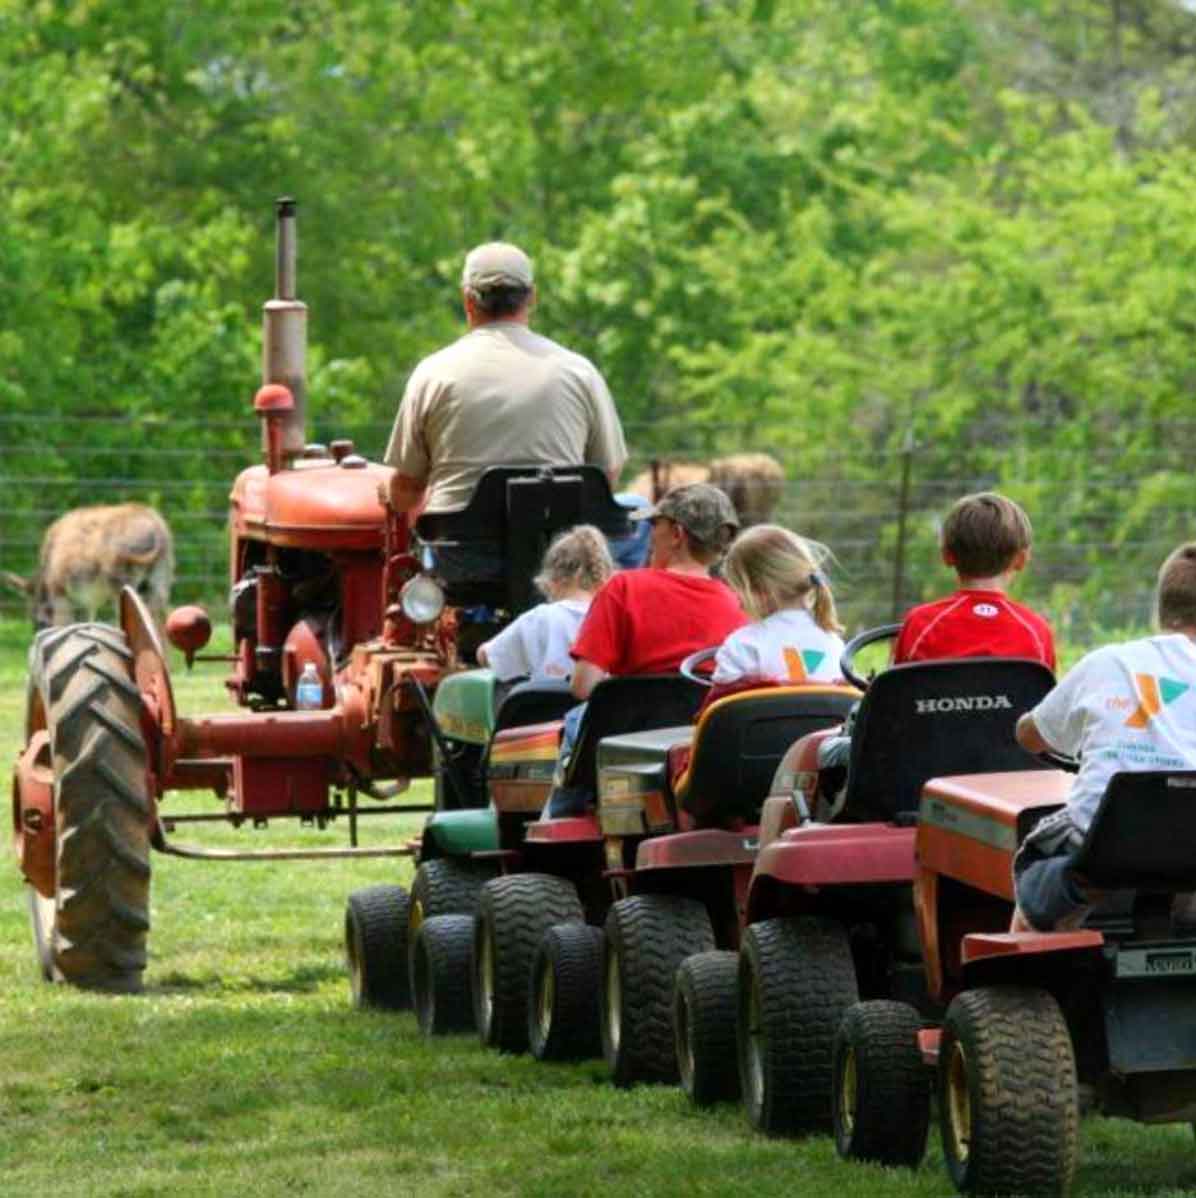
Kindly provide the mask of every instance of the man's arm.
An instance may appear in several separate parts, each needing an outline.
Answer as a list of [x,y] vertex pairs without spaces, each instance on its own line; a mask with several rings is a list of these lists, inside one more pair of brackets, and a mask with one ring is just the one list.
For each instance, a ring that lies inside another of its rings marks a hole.
[[426,488],[426,481],[396,470],[391,477],[389,485],[389,499],[391,507],[397,512],[401,513],[415,508],[423,499]]
[[608,672],[592,662],[585,660],[577,660],[572,673],[570,686],[571,692],[579,701],[587,701],[597,684],[609,676]]
[[1038,753],[1056,751],[1053,746],[1046,741],[1039,730],[1034,720],[1032,712],[1026,712],[1018,720],[1015,730],[1015,736],[1019,745],[1029,753]]

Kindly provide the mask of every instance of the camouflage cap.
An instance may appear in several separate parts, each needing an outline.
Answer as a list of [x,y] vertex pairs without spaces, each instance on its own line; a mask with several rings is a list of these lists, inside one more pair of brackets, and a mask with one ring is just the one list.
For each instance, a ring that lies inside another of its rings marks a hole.
[[504,242],[493,242],[477,246],[467,254],[462,272],[462,285],[480,290],[503,286],[530,288],[533,284],[533,272],[531,260],[518,246]]
[[729,536],[739,529],[739,518],[728,496],[719,488],[706,483],[693,483],[678,486],[669,491],[655,505],[628,514],[632,520],[668,518],[682,527],[697,541],[711,547],[720,547],[726,537],[722,536],[724,528]]

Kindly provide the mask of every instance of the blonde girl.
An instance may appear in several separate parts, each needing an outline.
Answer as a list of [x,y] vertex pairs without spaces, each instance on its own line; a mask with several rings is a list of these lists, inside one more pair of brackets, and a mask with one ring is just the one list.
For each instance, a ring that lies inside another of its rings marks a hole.
[[717,652],[712,682],[717,686],[749,680],[794,684],[835,681],[841,677],[840,660],[844,647],[833,595],[820,564],[831,556],[828,549],[776,524],[760,524],[743,531],[730,546],[722,568],[723,578],[735,590],[753,622],[731,633]]
[[478,662],[491,668],[500,682],[523,676],[536,679],[568,678],[574,666],[569,651],[595,592],[613,575],[614,566],[606,539],[594,525],[580,525],[558,535],[548,547],[534,583],[548,601],[526,611],[478,650]]

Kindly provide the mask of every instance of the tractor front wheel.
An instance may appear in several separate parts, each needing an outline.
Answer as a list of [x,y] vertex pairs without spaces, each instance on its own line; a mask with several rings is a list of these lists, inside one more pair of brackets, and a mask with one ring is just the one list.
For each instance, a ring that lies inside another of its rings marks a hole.
[[142,990],[149,922],[151,805],[149,798],[146,749],[141,726],[141,695],[132,675],[132,655],[121,631],[103,625],[83,624],[41,632],[31,648],[26,720],[28,735],[47,734],[52,762],[55,818],[53,896],[30,889],[30,911],[38,963],[44,977],[86,988],[122,994]]
[[542,937],[534,958],[530,978],[528,1037],[532,1055],[539,1060],[582,1060],[601,1055],[599,996],[602,975],[603,929],[580,923],[565,923],[549,928]]
[[411,948],[411,982],[414,1006],[421,1031],[427,1037],[466,1031],[472,1029],[473,1013],[470,966],[474,920],[467,914],[433,916],[422,922],[416,932]]
[[705,1106],[738,1099],[740,1094],[736,1042],[738,955],[732,951],[720,950],[696,954],[685,959],[677,971],[674,990],[673,1021],[675,1043],[682,1088],[696,1105]]

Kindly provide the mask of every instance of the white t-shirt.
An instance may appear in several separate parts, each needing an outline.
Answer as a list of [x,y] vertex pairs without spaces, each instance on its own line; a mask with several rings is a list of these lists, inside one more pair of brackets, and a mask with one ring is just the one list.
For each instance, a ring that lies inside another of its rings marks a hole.
[[1183,634],[1165,634],[1105,647],[1086,655],[1032,711],[1033,720],[1042,737],[1058,752],[1081,757],[1081,766],[1068,799],[1070,817],[1080,831],[1087,831],[1110,778],[1117,771],[1196,770],[1196,644]]
[[774,612],[762,620],[747,624],[729,635],[717,652],[712,682],[717,685],[754,677],[794,684],[805,682],[830,682],[841,678],[840,660],[845,646],[841,638],[820,628],[808,610],[791,608]]
[[561,679],[570,677],[574,663],[569,652],[589,606],[589,599],[569,598],[554,602],[541,604],[525,612],[484,645],[490,666],[499,682],[524,676],[539,679]]

